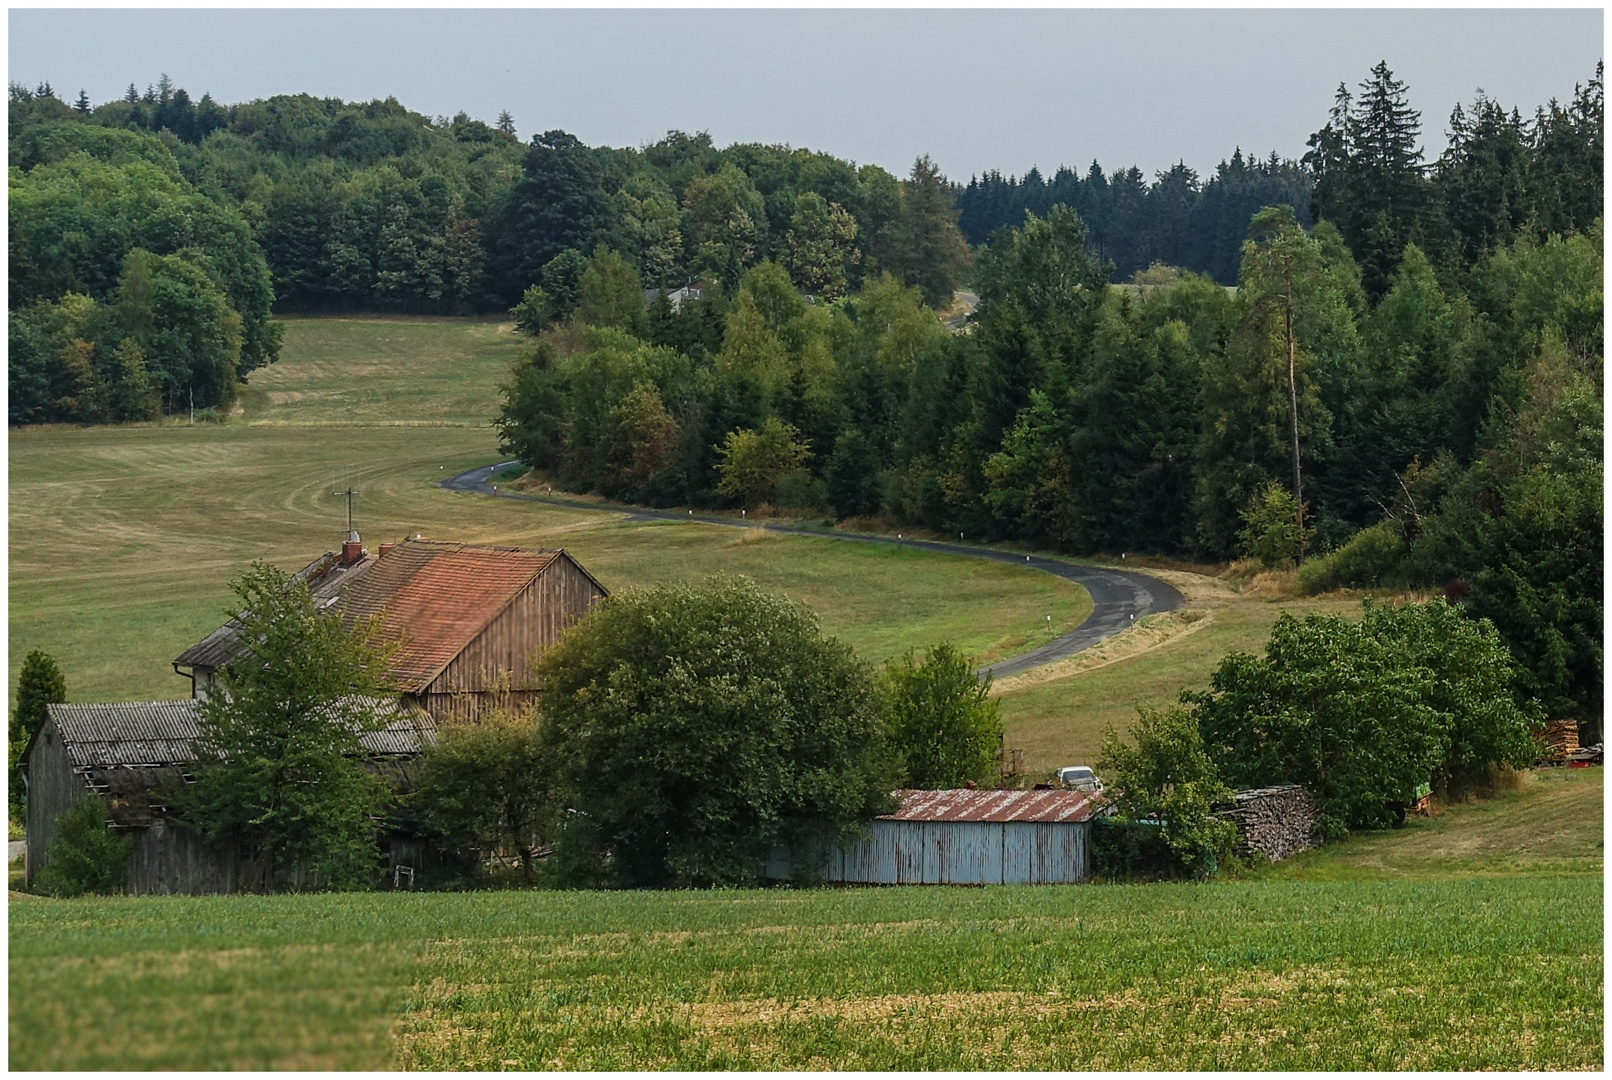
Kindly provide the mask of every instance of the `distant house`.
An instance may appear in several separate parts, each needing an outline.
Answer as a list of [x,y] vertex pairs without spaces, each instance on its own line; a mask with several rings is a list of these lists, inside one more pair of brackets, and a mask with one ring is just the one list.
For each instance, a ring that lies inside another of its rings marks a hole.
[[[123,887],[132,894],[215,893],[256,889],[260,870],[234,851],[207,846],[197,832],[173,820],[167,798],[191,779],[197,733],[197,703],[191,700],[105,704],[54,704],[21,758],[28,784],[26,877],[30,887],[47,860],[58,817],[87,792],[99,795],[106,805],[108,824],[135,839]],[[396,779],[406,781],[407,765],[435,735],[432,717],[412,708],[391,706],[395,718],[385,729],[359,737],[370,768],[400,774]],[[431,865],[435,850],[397,821],[387,826],[384,846],[392,865],[413,869]]]
[[[870,836],[847,850],[830,849],[823,873],[829,881],[870,884],[1043,884],[1084,882],[1090,875],[1090,826],[1105,804],[1101,794],[1069,790],[957,790],[902,791],[896,812],[872,820]],[[781,879],[789,876],[788,852],[779,848],[769,860],[765,876]]]
[[[667,291],[668,301],[673,312],[680,312],[684,302],[699,302],[703,297],[703,290],[692,283],[674,290]],[[644,301],[646,309],[652,306],[658,299],[661,294],[661,289],[644,289]]]
[[[340,551],[327,552],[294,575],[307,583],[317,605],[337,608],[348,623],[379,614],[389,635],[402,641],[391,673],[405,703],[418,706],[438,719],[473,719],[489,707],[524,708],[536,697],[535,664],[539,655],[608,591],[565,550],[530,550],[417,540],[384,545],[372,556],[352,532]],[[238,624],[231,620],[174,660],[175,670],[191,679],[193,697],[204,697],[215,684],[219,672],[238,656]]]

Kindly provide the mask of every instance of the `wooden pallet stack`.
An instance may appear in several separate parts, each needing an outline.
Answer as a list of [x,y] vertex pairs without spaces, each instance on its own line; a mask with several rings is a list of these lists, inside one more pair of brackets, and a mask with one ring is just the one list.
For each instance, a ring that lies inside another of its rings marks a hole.
[[1238,792],[1232,803],[1218,811],[1237,825],[1241,838],[1240,853],[1247,856],[1258,852],[1274,863],[1315,846],[1314,823],[1320,807],[1300,785],[1286,785]]

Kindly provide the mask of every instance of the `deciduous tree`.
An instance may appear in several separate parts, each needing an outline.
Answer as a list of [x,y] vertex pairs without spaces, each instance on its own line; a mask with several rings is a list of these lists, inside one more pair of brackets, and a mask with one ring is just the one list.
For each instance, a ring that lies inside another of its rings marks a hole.
[[186,813],[212,842],[242,845],[261,863],[270,888],[367,886],[378,857],[376,825],[392,796],[386,784],[364,767],[361,737],[392,722],[387,667],[397,644],[386,642],[379,618],[345,627],[338,611],[316,608],[306,583],[259,562],[231,583],[239,604],[230,613],[237,626],[236,655],[220,673],[220,685],[199,704],[196,781],[183,800]]

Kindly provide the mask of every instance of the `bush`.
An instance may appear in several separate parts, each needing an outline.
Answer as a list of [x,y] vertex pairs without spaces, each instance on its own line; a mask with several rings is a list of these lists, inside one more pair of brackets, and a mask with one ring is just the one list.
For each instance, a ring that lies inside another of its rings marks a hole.
[[533,285],[525,290],[521,300],[509,313],[513,317],[516,329],[531,336],[536,336],[551,323],[553,306],[548,295],[541,286]]
[[1409,552],[1398,531],[1389,523],[1384,522],[1362,530],[1336,551],[1322,559],[1310,561],[1299,568],[1301,589],[1307,596],[1341,587],[1368,588],[1393,583],[1401,578],[1401,565]]
[[543,748],[536,716],[514,716],[494,711],[481,716],[476,723],[460,723],[441,726],[436,743],[426,748],[417,765],[414,790],[407,803],[424,824],[444,840],[447,847],[476,854],[495,851],[512,852],[520,859],[523,880],[531,882],[534,856],[552,835],[552,760]]
[[1204,745],[1195,717],[1185,709],[1141,710],[1129,733],[1134,745],[1127,744],[1111,726],[1105,731],[1098,768],[1123,821],[1155,821],[1163,842],[1191,876],[1209,878],[1233,852],[1237,838],[1236,825],[1214,813],[1214,805],[1231,797]]
[[1535,753],[1530,731],[1537,709],[1515,695],[1517,670],[1492,624],[1465,618],[1441,598],[1423,605],[1381,606],[1366,602],[1360,623],[1312,613],[1303,622],[1284,614],[1275,624],[1263,658],[1235,652],[1223,660],[1206,692],[1182,695],[1191,705],[1207,752],[1228,782],[1242,788],[1297,782],[1322,804],[1317,826],[1324,836],[1337,837],[1351,829],[1392,824],[1398,816],[1390,804],[1412,802],[1416,788],[1430,782],[1458,788],[1487,773],[1489,763],[1523,765]]
[[109,894],[122,891],[127,863],[133,847],[133,837],[115,834],[108,828],[105,804],[97,794],[85,794],[56,819],[57,832],[48,848],[46,860],[38,875],[40,890],[55,896],[74,897],[88,893]]
[[803,469],[784,475],[778,482],[776,489],[776,499],[779,506],[801,511],[825,511],[829,506],[828,490],[825,483]]
[[[595,607],[538,661],[544,741],[557,765],[556,807],[564,810],[556,846],[556,876],[573,884],[640,886],[744,885],[759,882],[769,851],[781,843],[797,854],[858,835],[871,817],[891,809],[895,769],[874,708],[869,672],[845,645],[822,636],[812,612],[740,578],[716,577],[696,586],[672,585],[616,594]],[[810,861],[796,858],[798,872],[809,873]]]
[[1000,747],[1002,732],[998,703],[989,699],[990,677],[980,680],[975,674],[971,658],[945,643],[929,649],[920,664],[911,653],[887,666],[878,683],[880,710],[903,769],[905,786],[915,788],[956,788],[968,781],[983,782],[990,778]]
[[1091,854],[1094,873],[1102,878],[1113,881],[1144,879],[1170,879],[1185,876],[1183,862],[1166,841],[1161,827],[1154,823],[1133,821],[1126,818],[1101,817],[1094,820],[1091,835]]

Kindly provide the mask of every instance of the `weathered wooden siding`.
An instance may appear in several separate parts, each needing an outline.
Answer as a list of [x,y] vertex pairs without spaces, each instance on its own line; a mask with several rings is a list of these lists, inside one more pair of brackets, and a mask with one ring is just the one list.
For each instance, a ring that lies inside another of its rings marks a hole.
[[871,837],[846,851],[835,850],[830,856],[829,879],[838,882],[884,884],[1031,884],[1076,883],[1088,877],[1087,823],[1035,823],[937,822],[874,820]]
[[28,804],[25,824],[27,851],[25,866],[27,883],[32,886],[38,871],[45,863],[49,845],[56,834],[56,819],[84,794],[92,791],[83,777],[75,773],[54,721],[47,719],[33,742],[28,765]]
[[423,698],[470,692],[480,692],[496,687],[505,675],[512,690],[534,690],[532,668],[538,656],[549,647],[603,595],[597,586],[567,555],[555,558],[500,614],[490,621],[427,687]]
[[130,829],[135,841],[125,875],[125,890],[134,895],[192,895],[235,892],[251,885],[251,867],[243,867],[234,852],[208,845],[197,832],[181,824],[159,820],[147,827]]

